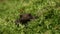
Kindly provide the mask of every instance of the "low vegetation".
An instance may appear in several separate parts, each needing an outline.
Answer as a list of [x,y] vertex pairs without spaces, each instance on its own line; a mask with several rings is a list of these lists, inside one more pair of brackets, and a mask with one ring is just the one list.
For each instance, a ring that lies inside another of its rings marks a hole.
[[[60,0],[0,0],[0,34],[60,34]],[[29,21],[27,25],[26,26],[21,24],[20,23],[18,28],[15,24],[15,20],[19,18],[19,15],[24,14],[26,14],[29,13],[35,16],[38,16],[39,18]]]

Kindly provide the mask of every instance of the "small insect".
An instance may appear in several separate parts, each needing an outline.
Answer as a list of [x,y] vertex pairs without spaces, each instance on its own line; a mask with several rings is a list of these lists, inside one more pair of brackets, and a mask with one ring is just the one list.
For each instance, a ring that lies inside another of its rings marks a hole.
[[30,20],[31,22],[31,19],[35,19],[37,17],[30,15],[32,14],[24,14],[20,15],[20,18],[15,21],[15,24],[19,26],[19,23],[23,24],[27,24]]

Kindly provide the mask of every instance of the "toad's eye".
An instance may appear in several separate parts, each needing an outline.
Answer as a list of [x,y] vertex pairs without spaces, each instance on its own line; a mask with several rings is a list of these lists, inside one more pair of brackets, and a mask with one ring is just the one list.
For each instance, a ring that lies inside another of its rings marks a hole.
[[31,14],[27,14],[30,16],[31,16]]
[[22,15],[19,16],[22,17]]

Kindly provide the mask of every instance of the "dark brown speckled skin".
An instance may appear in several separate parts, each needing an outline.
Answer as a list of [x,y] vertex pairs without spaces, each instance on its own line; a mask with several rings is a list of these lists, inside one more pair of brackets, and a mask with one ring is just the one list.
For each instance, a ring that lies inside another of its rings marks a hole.
[[27,21],[28,23],[31,19],[35,19],[37,17],[30,15],[32,14],[24,14],[20,15],[20,18],[15,21],[15,24],[19,25],[19,23],[23,24],[27,24]]

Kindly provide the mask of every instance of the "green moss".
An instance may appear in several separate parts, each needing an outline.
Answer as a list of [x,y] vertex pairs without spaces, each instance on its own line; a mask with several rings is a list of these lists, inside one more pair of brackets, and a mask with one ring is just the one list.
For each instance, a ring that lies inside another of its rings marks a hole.
[[[59,28],[60,24],[60,0],[4,0],[2,1],[0,0],[0,34],[60,34],[60,26]],[[25,13],[31,13],[33,15],[37,15],[39,18],[32,20],[29,22],[28,21],[28,25],[26,27],[23,25],[21,24],[20,23],[18,28],[15,24],[15,21],[18,17],[19,19],[19,14],[24,14]],[[22,12],[23,11],[25,12]],[[59,25],[59,26],[58,27],[58,25]],[[56,28],[56,26],[57,26],[57,27]]]

